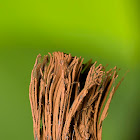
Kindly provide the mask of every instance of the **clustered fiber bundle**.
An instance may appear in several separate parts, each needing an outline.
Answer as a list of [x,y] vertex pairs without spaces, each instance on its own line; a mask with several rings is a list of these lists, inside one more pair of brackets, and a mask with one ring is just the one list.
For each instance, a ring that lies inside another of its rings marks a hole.
[[41,55],[38,55],[33,69],[31,75],[31,80],[29,90],[29,95],[32,113],[33,121],[34,139],[37,140],[84,140],[88,139],[93,140],[101,140],[102,130],[102,121],[106,118],[110,102],[113,96],[121,81],[115,87],[113,83],[118,76],[116,67],[107,71],[105,69],[101,64],[95,66],[97,62],[93,63],[91,60],[84,64],[82,58],[72,57],[71,54],[66,54],[62,52],[54,52],[53,54],[45,55],[42,59]]

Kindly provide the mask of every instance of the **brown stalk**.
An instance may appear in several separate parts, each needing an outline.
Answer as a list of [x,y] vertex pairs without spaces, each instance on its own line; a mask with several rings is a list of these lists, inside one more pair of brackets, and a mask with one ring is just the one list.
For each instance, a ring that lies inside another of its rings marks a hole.
[[100,64],[96,67],[96,62],[92,65],[92,59],[85,64],[83,64],[83,58],[73,57],[72,58],[71,54],[66,54],[62,52],[55,52],[52,54],[50,54],[43,57],[43,61],[41,55],[38,55],[33,69],[31,75],[31,80],[29,88],[29,97],[30,101],[33,120],[33,125],[34,139],[37,140],[84,140],[88,139],[93,140],[102,140],[102,121],[106,118],[109,106],[113,96],[115,92],[121,83],[124,78],[124,76],[115,88],[114,84],[113,84],[118,76],[117,74],[116,67],[106,72],[104,67]]

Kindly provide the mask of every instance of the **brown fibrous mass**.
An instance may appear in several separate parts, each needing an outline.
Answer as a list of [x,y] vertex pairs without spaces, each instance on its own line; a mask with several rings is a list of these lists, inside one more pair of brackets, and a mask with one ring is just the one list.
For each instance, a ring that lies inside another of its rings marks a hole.
[[98,140],[102,140],[102,121],[106,118],[108,111],[109,106],[113,96],[120,84],[123,79],[115,86],[115,81],[118,76],[118,71],[116,67],[106,71],[106,67],[102,66],[101,64],[97,65],[97,62],[92,63],[92,60],[90,60],[84,64],[83,62],[83,58],[79,57],[72,57],[71,54],[67,54],[62,52],[54,52],[54,53],[47,55],[43,57],[39,54],[36,59],[36,61],[31,74],[31,80],[29,88],[29,96],[32,114],[33,119],[33,123],[34,139],[37,140]]

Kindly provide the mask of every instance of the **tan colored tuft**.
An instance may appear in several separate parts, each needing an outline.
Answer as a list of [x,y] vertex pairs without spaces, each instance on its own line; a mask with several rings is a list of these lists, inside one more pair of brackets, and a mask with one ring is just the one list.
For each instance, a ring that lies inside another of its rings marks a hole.
[[[29,95],[32,113],[33,121],[34,139],[37,140],[84,140],[88,139],[93,140],[101,140],[102,132],[102,121],[106,118],[111,100],[116,90],[121,82],[115,87],[112,85],[117,77],[117,68],[115,67],[106,72],[104,67],[100,64],[101,65],[96,66],[97,61],[93,64],[89,61],[85,64],[83,64],[83,58],[73,57],[69,54],[65,54],[62,52],[55,52],[52,54],[50,54],[43,57],[43,61],[41,63],[41,54],[38,55],[33,69],[31,75],[31,80],[29,90]],[[107,99],[108,95],[110,97]]]

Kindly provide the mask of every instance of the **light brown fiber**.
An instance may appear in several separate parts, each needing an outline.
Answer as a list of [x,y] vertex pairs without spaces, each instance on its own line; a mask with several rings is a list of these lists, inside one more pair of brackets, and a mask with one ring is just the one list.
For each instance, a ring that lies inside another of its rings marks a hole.
[[90,60],[85,64],[83,64],[83,58],[73,57],[72,58],[71,54],[66,54],[62,52],[54,52],[54,53],[47,55],[43,57],[39,54],[36,59],[36,61],[31,74],[31,80],[29,88],[29,96],[32,114],[33,121],[33,125],[34,139],[37,140],[102,140],[102,127],[103,121],[107,116],[110,103],[115,92],[124,78],[118,83],[115,88],[114,83],[118,76],[118,71],[116,67],[107,71],[105,70],[106,68],[100,64],[97,67],[97,62],[92,63],[92,60]]

